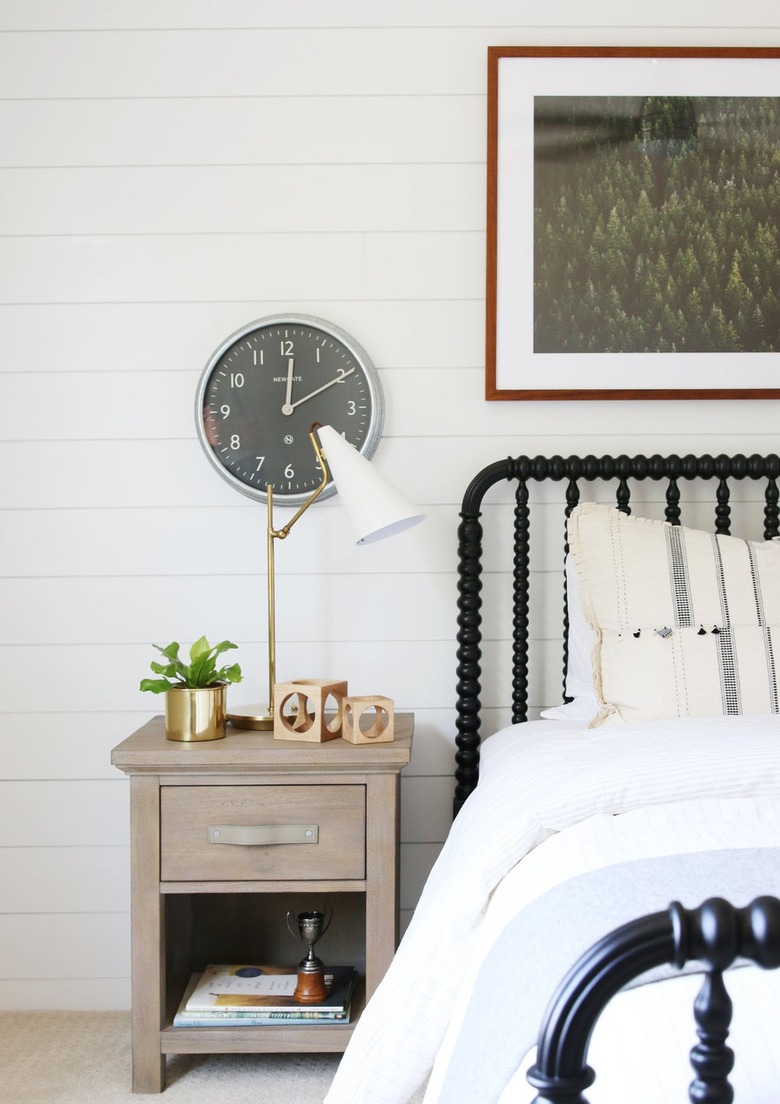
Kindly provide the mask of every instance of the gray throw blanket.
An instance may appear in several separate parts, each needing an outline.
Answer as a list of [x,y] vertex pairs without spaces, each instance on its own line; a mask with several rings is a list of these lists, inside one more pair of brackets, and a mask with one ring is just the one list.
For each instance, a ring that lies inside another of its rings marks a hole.
[[[481,970],[442,1087],[439,1104],[495,1104],[529,1049],[536,1043],[544,1013],[556,987],[581,954],[604,935],[628,921],[666,908],[674,899],[691,908],[716,895],[740,907],[762,894],[780,895],[780,848],[757,848],[675,855],[614,865],[569,879],[541,896],[511,920],[490,950]],[[659,977],[656,971],[638,980],[638,984]]]

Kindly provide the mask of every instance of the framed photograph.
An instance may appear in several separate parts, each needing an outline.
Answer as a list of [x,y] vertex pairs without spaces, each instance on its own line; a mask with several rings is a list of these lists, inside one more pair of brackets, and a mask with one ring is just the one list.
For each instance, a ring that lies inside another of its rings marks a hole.
[[488,52],[488,169],[486,398],[492,400],[605,399],[780,398],[780,48],[490,48]]

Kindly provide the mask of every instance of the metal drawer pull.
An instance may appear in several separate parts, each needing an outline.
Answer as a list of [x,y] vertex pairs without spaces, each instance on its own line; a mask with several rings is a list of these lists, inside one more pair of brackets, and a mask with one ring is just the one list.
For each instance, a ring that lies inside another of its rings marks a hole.
[[318,824],[277,824],[250,826],[220,824],[208,826],[208,843],[247,846],[290,844],[316,844],[318,840]]

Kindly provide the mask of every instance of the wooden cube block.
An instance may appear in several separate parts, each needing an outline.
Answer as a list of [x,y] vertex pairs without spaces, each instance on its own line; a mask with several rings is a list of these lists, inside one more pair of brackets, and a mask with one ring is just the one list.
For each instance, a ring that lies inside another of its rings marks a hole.
[[323,742],[342,736],[343,702],[347,694],[347,681],[301,679],[290,682],[276,684],[274,688],[274,739],[314,742]]
[[376,695],[345,697],[343,705],[343,720],[342,735],[344,739],[356,744],[369,743],[390,742],[394,741],[394,704],[391,699]]

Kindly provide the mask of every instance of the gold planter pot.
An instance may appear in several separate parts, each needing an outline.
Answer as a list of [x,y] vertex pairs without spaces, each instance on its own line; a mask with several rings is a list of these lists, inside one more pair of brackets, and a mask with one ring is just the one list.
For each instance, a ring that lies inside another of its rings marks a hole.
[[227,684],[221,683],[213,686],[193,689],[176,687],[166,691],[165,714],[166,737],[170,740],[191,742],[213,740],[224,738],[226,734],[226,696]]

